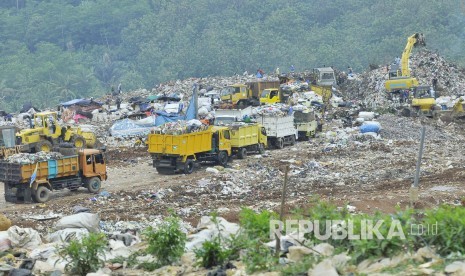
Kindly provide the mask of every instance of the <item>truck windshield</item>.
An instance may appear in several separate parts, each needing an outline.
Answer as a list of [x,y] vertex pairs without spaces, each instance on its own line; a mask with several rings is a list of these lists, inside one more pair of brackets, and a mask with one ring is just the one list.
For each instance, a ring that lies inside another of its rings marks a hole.
[[227,87],[223,89],[222,89],[220,93],[221,96],[225,96],[229,95],[233,93],[233,89],[231,87]]
[[261,94],[261,98],[268,98],[268,97],[270,93],[270,91],[268,90],[263,90]]
[[315,118],[313,112],[309,112],[305,113],[300,111],[296,111],[294,114],[294,118],[295,122],[302,123],[306,122],[310,122],[314,120],[315,120]]
[[13,128],[9,129],[3,129],[1,130],[0,141],[0,146],[2,147],[11,148],[15,146],[15,132]]
[[322,73],[321,79],[324,80],[331,80],[335,79],[334,76],[334,75],[335,74],[331,73],[327,72],[329,73]]

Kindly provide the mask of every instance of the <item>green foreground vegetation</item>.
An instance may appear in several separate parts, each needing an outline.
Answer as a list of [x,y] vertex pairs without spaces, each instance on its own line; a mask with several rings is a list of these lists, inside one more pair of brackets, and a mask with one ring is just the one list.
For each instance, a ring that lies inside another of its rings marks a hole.
[[[438,260],[431,268],[439,270],[444,269],[445,265],[453,261],[464,259],[465,245],[459,241],[465,240],[465,208],[461,206],[451,206],[443,205],[437,208],[423,211],[408,209],[390,215],[378,213],[372,215],[362,214],[352,214],[327,202],[316,201],[312,207],[296,210],[285,219],[303,219],[313,221],[320,221],[320,234],[326,232],[324,220],[354,221],[353,234],[361,234],[361,220],[385,221],[378,229],[384,237],[388,236],[393,220],[399,221],[397,231],[402,230],[406,237],[395,236],[389,239],[330,239],[323,241],[317,239],[314,233],[306,235],[302,245],[310,248],[325,241],[334,247],[334,254],[344,253],[351,258],[346,265],[337,268],[341,275],[356,271],[355,267],[362,261],[415,253],[419,248],[428,247],[434,251]],[[309,254],[299,261],[283,265],[274,253],[265,243],[269,241],[270,229],[270,220],[278,218],[276,213],[265,211],[258,213],[244,207],[239,215],[241,230],[235,235],[228,237],[216,236],[210,241],[204,242],[202,246],[194,252],[197,260],[196,265],[210,269],[217,267],[225,267],[227,263],[240,260],[244,263],[248,273],[260,271],[281,271],[283,275],[306,275],[307,271],[326,257],[319,254]],[[128,267],[152,271],[165,265],[178,264],[186,241],[186,235],[180,229],[180,220],[175,217],[170,217],[156,229],[146,229],[143,236],[146,248],[135,253],[128,258],[118,258],[110,262],[117,263],[127,262]],[[76,273],[78,268],[80,274],[96,270],[96,265],[102,263],[100,254],[87,254],[81,252],[102,252],[107,246],[100,234],[92,234],[81,242],[74,241],[60,251],[63,258],[73,260],[68,269]],[[401,262],[395,267],[391,267],[385,270],[392,273],[422,264],[421,260],[412,258]],[[412,235],[412,226],[419,225],[437,225],[436,232],[423,233],[423,235]],[[146,255],[153,256],[153,261],[138,262],[137,257]],[[213,213],[212,217],[219,231],[223,230],[217,219],[217,215]]]

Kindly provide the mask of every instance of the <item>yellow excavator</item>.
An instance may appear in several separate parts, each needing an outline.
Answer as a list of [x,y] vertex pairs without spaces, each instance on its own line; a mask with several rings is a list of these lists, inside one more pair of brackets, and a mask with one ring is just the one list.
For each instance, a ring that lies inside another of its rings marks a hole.
[[390,93],[397,93],[401,90],[408,89],[419,85],[418,81],[415,77],[411,77],[409,65],[409,58],[413,48],[421,46],[426,46],[424,35],[421,33],[415,33],[408,38],[406,46],[402,54],[400,65],[400,69],[398,65],[392,65],[389,74],[389,79],[385,83],[385,89]]

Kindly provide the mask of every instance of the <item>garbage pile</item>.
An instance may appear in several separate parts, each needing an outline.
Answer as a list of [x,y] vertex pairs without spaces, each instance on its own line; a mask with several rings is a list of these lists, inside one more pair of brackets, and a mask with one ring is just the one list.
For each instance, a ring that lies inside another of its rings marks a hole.
[[[424,50],[419,52],[412,54],[411,58],[410,67],[413,76],[417,78],[420,85],[432,85],[435,77],[437,80],[436,96],[458,96],[465,93],[465,71],[457,67],[457,65],[447,61],[437,53],[428,50]],[[388,78],[388,73],[387,66],[381,66],[380,68],[360,74],[353,80],[348,81],[345,86],[340,88],[345,98],[359,102],[369,108],[376,108],[389,106],[390,103],[387,97],[387,92],[384,87],[384,83]]]
[[160,134],[179,135],[189,133],[205,131],[209,127],[198,120],[195,119],[187,121],[183,121],[169,122],[157,127],[153,128],[151,132],[155,134]]
[[292,107],[291,107],[287,105],[278,103],[278,104],[260,106],[253,109],[252,112],[253,115],[267,116],[270,117],[284,117],[291,113],[292,113]]
[[62,154],[58,152],[45,152],[41,151],[41,152],[30,154],[32,153],[20,153],[12,155],[6,158],[5,160],[10,163],[25,164],[32,164],[43,161],[52,160],[57,160],[63,158]]

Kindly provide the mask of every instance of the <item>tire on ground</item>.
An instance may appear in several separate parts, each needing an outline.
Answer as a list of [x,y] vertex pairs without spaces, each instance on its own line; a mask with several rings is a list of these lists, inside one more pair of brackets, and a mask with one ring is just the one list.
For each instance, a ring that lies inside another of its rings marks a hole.
[[32,197],[33,200],[38,203],[43,203],[48,201],[50,196],[50,192],[51,192],[46,186],[42,185],[40,186],[38,186],[36,190],[33,190]]
[[238,152],[238,158],[241,159],[245,159],[247,156],[247,152],[246,148],[240,148]]
[[101,180],[97,177],[93,177],[86,179],[85,184],[85,185],[90,193],[97,193],[100,191],[101,185]]
[[228,161],[228,156],[226,152],[224,151],[220,151],[218,154],[218,164],[224,167],[225,166],[227,165]]
[[186,174],[191,174],[194,170],[194,161],[191,159],[187,159],[184,165],[183,173],[184,172]]

